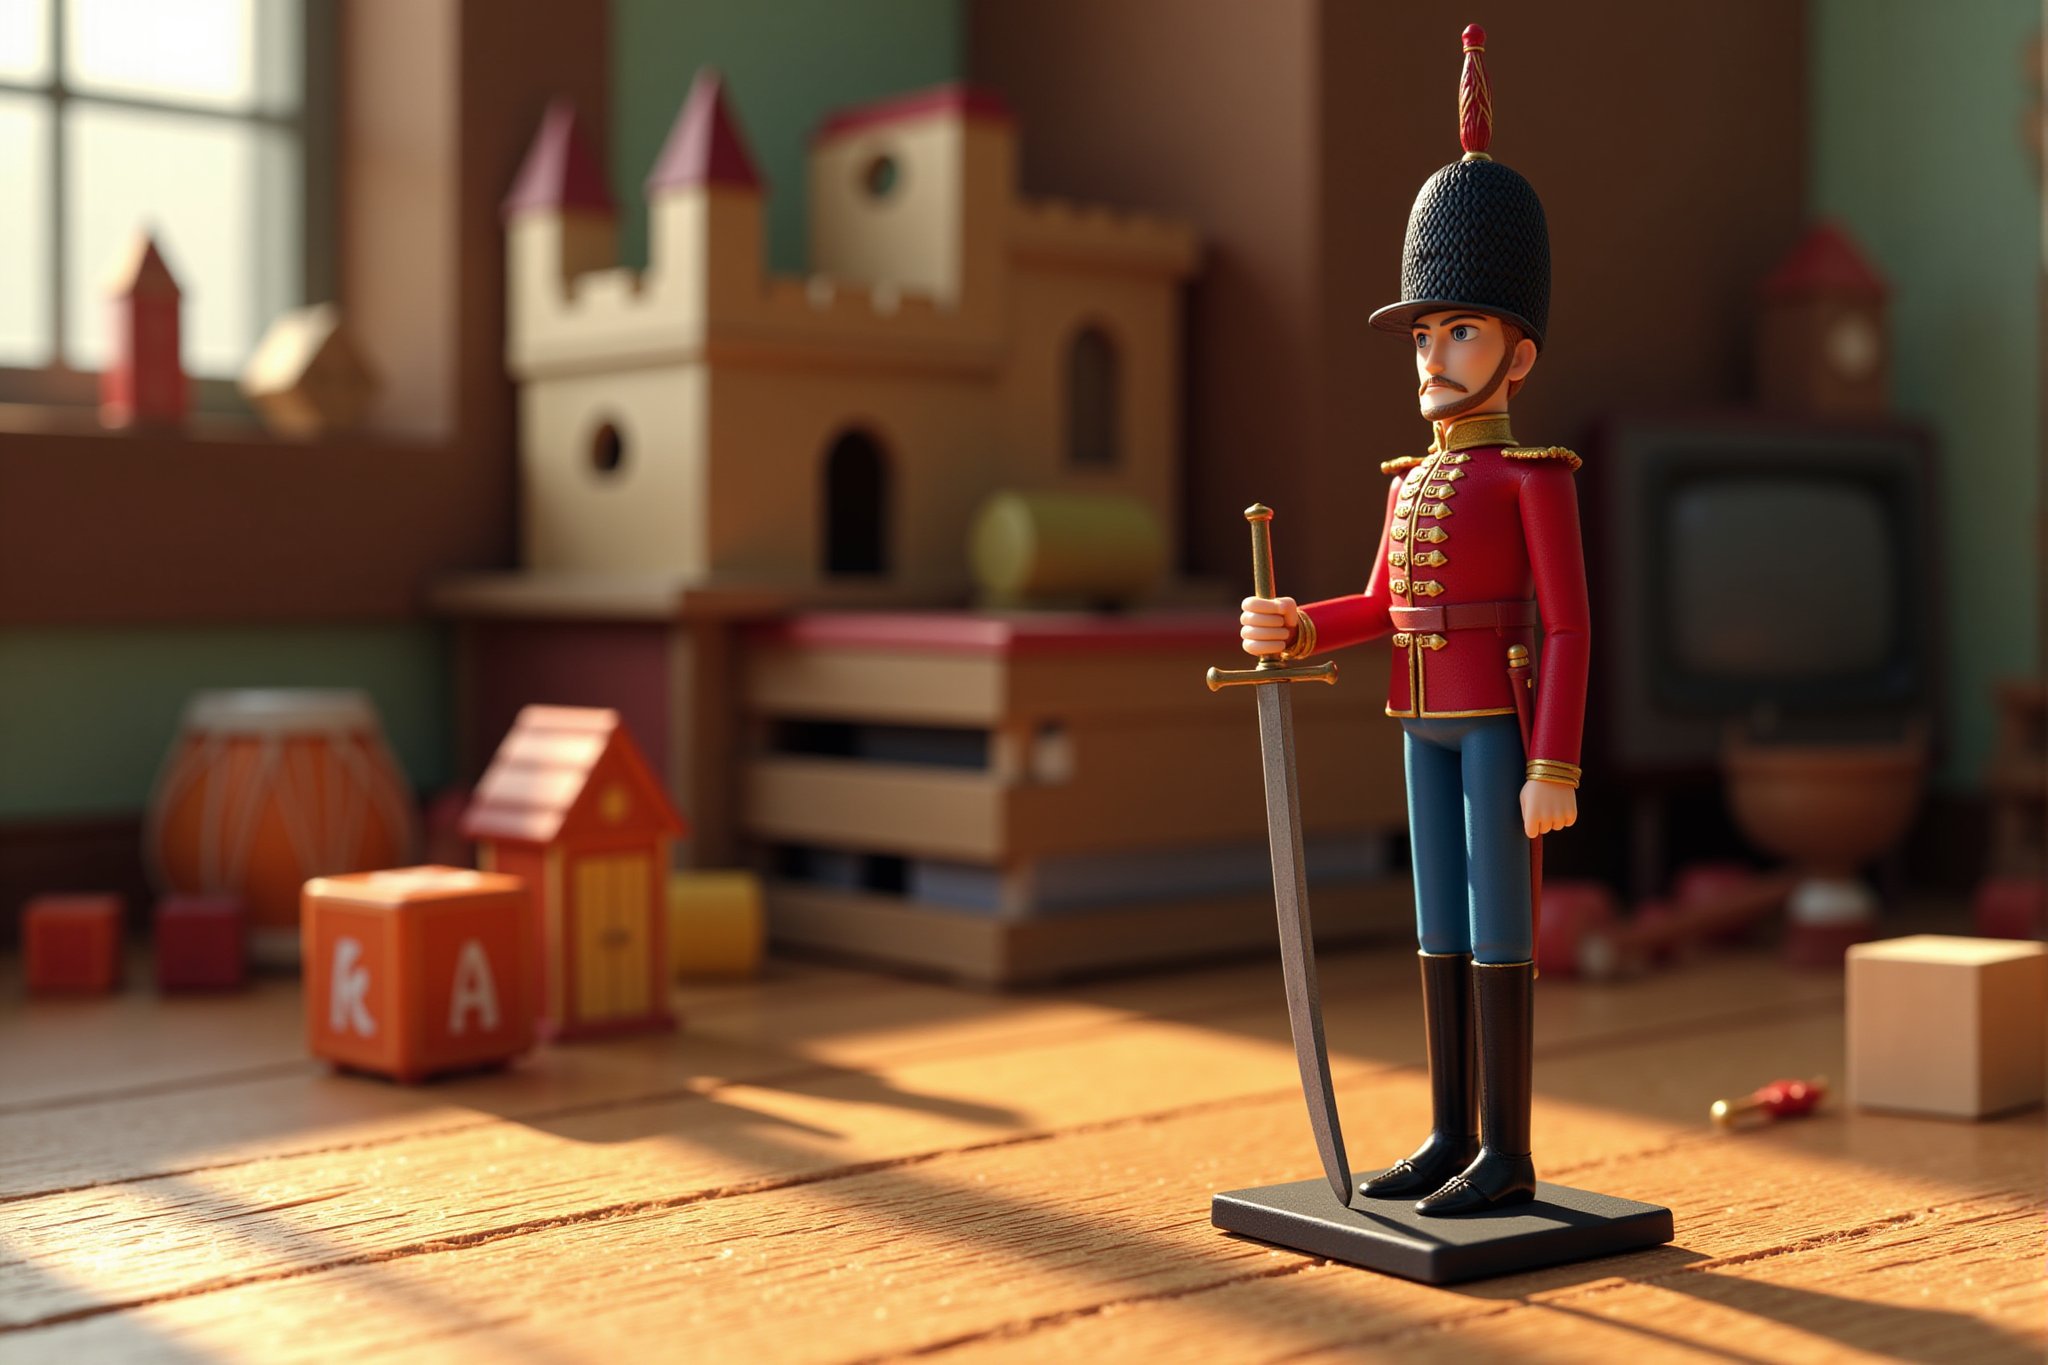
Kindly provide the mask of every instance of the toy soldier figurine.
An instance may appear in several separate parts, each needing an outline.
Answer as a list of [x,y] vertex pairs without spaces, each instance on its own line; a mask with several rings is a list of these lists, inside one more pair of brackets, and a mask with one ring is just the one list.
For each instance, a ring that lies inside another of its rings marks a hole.
[[[1492,117],[1480,28],[1466,28],[1459,108],[1463,157],[1428,178],[1410,212],[1401,267],[1401,300],[1371,314],[1374,327],[1407,334],[1414,345],[1420,412],[1434,427],[1427,454],[1391,460],[1384,526],[1365,591],[1299,607],[1291,597],[1253,596],[1242,603],[1243,650],[1288,661],[1392,634],[1393,664],[1386,712],[1403,724],[1433,1126],[1419,1148],[1361,1188],[1367,1198],[1415,1200],[1419,1214],[1464,1214],[1525,1202],[1536,1194],[1531,1145],[1532,840],[1574,823],[1588,657],[1588,607],[1570,450],[1515,445],[1508,406],[1544,347],[1551,270],[1545,217],[1536,193],[1523,177],[1487,156]],[[1510,677],[1510,646],[1533,648],[1539,620],[1545,640],[1526,741],[1517,703],[1528,706],[1525,654]]]

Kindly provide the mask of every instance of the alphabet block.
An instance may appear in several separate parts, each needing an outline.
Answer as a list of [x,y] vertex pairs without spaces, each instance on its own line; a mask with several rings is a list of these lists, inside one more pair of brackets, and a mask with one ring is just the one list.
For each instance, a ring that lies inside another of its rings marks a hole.
[[158,902],[154,918],[154,949],[158,990],[165,992],[239,989],[245,982],[247,917],[241,898],[229,895],[168,895]]
[[1928,934],[1851,946],[1847,958],[1847,1055],[1851,1097],[1860,1107],[1975,1119],[2040,1103],[2044,1093],[2044,1064],[2048,1064],[2048,945]]
[[32,994],[97,994],[115,991],[119,981],[122,900],[114,894],[45,895],[31,900],[23,911],[22,928],[28,990]]
[[309,1048],[313,1054],[344,1068],[379,1073],[410,1084],[437,1074],[506,1062],[533,1046],[535,1027],[530,936],[532,915],[526,883],[514,876],[437,865],[312,879],[302,895],[302,939]]

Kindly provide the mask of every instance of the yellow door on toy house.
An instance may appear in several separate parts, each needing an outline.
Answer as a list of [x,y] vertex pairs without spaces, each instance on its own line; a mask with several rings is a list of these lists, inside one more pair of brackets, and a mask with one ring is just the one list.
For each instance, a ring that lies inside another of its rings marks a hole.
[[463,826],[486,865],[509,868],[544,863],[562,869],[533,889],[543,976],[544,1028],[554,1037],[590,1036],[669,1026],[665,893],[670,841],[688,832],[614,710],[529,706],[523,709],[478,786]]
[[573,955],[578,963],[576,1002],[582,1024],[601,1025],[646,1015],[650,1007],[651,983],[646,965],[654,958],[648,907],[657,881],[647,852],[586,854],[573,863],[574,892],[571,913],[576,928]]

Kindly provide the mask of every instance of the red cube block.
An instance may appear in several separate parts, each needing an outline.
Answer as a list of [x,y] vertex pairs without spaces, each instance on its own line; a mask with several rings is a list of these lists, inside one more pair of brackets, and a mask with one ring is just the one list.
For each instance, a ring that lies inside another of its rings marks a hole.
[[165,992],[239,989],[246,980],[246,910],[240,898],[229,895],[169,895],[157,903],[154,920],[154,944],[158,990]]
[[532,1046],[536,1025],[529,944],[532,911],[525,881],[513,876],[437,865],[312,879],[302,894],[301,935],[309,1046],[313,1054],[343,1067],[383,1074],[409,1084],[439,1073],[505,1062]]
[[2048,890],[2039,879],[2030,877],[1991,877],[1980,883],[1973,899],[1973,917],[1976,933],[1982,938],[2038,939],[2048,936]]
[[122,899],[116,894],[45,895],[31,900],[24,910],[22,924],[28,990],[33,994],[62,993],[110,993],[117,987],[120,974]]

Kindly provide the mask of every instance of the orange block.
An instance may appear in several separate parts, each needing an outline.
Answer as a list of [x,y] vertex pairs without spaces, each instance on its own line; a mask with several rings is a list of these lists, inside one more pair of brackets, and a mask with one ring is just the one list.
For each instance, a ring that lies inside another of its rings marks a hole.
[[311,1053],[343,1067],[382,1074],[410,1084],[440,1073],[502,1063],[531,1048],[536,1031],[529,945],[531,911],[527,884],[517,877],[438,865],[312,879],[303,888],[301,926],[308,1040]]

